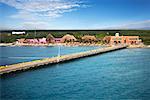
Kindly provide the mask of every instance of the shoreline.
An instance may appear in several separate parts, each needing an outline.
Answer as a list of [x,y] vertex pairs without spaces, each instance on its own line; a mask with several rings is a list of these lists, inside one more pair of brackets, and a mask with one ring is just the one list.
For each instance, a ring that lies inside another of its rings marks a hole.
[[5,66],[0,66],[0,74],[3,75],[1,74],[6,74],[11,72],[15,72],[19,70],[19,71],[23,71],[27,69],[41,67],[39,66],[44,66],[50,64],[55,64],[59,63],[73,60],[87,57],[94,56],[100,54],[114,51],[122,49],[125,49],[127,46],[128,45],[124,46],[126,45],[123,46],[109,47],[101,49],[101,48],[90,50],[81,52],[68,54],[60,56],[53,57],[41,59],[39,60],[35,60],[21,63],[13,64]]
[[21,44],[7,43],[0,43],[0,47],[5,46],[59,46],[57,45],[65,46],[69,46],[67,47],[74,46],[109,46],[107,45],[97,44],[83,43],[77,43],[79,44],[73,43],[65,43],[51,44],[53,43],[45,44],[27,44],[25,43]]
[[[0,43],[0,47],[1,47],[5,46],[3,47],[8,46],[31,46],[35,47],[33,46],[37,47],[40,46],[38,47],[43,46],[58,46],[58,45],[71,47],[74,46],[101,46],[112,47],[109,45],[102,44],[98,44],[84,43],[65,43],[51,44],[53,43],[45,44],[30,44],[22,43],[24,44],[19,43],[21,44],[7,43]],[[150,45],[129,45],[131,46],[127,47],[128,48],[150,48]]]

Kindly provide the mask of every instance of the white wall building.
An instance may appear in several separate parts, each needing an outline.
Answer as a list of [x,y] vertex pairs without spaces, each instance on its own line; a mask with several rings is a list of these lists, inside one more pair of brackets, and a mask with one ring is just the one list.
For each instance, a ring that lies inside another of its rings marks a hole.
[[25,31],[19,32],[17,32],[13,31],[12,34],[19,34],[17,35],[21,34],[25,34]]
[[119,33],[116,33],[115,36],[118,37],[119,37]]

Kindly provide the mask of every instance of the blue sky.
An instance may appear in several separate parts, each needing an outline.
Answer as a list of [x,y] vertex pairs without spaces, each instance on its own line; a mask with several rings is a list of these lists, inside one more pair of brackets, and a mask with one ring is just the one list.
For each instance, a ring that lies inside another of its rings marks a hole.
[[0,0],[0,21],[2,25],[0,27],[2,29],[139,29],[143,28],[146,29],[150,29],[150,0]]

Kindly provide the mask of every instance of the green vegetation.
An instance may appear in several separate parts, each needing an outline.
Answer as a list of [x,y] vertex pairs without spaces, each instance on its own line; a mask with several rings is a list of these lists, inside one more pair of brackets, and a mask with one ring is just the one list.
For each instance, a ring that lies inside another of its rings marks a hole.
[[30,30],[26,31],[26,34],[22,35],[12,35],[11,32],[13,31],[1,31],[0,34],[0,42],[3,43],[9,43],[14,42],[17,40],[15,39],[24,38],[28,39],[31,38],[41,38],[45,37],[46,38],[48,34],[52,34],[53,36],[58,38],[62,37],[67,34],[69,34],[73,35],[78,39],[80,40],[82,36],[87,35],[93,35],[97,37],[95,38],[101,39],[106,36],[109,35],[110,35],[114,36],[117,31],[118,33],[119,31],[120,35],[125,35],[123,36],[127,35],[132,36],[130,35],[135,36],[141,36],[139,37],[143,40],[144,44],[149,44],[150,46],[150,30],[95,30],[97,31],[93,30],[86,30],[88,31],[79,30],[81,31],[77,30],[72,31],[70,30],[62,30],[58,31],[46,30],[39,30],[35,32],[34,30]]

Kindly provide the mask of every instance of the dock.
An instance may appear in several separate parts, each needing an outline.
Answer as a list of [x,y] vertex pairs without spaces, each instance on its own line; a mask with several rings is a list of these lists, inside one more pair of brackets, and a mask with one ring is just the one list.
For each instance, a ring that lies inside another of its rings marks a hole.
[[3,74],[7,74],[12,72],[21,71],[22,71],[33,68],[44,67],[46,65],[52,64],[56,64],[62,62],[73,60],[75,59],[87,57],[95,55],[104,53],[118,50],[123,49],[128,47],[126,46],[112,46],[114,47],[110,47],[100,48],[88,51],[77,53],[69,54],[55,57],[49,58],[45,58],[40,60],[36,60],[27,62],[24,62],[16,64],[9,65],[3,66],[0,67],[0,72],[1,76]]

